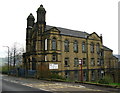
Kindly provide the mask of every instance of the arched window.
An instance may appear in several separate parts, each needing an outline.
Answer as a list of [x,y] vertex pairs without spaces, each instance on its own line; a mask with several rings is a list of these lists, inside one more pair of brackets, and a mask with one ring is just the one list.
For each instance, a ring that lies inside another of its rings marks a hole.
[[94,53],[94,44],[92,42],[90,48],[91,53]]
[[82,52],[86,52],[86,47],[85,42],[82,42]]
[[52,40],[52,50],[56,50],[57,46],[56,48],[56,39],[55,36]]
[[78,52],[78,43],[75,39],[74,43],[74,47],[73,45],[74,51],[74,52]]
[[70,41],[66,40],[64,42],[64,50],[65,52],[69,52],[69,42]]

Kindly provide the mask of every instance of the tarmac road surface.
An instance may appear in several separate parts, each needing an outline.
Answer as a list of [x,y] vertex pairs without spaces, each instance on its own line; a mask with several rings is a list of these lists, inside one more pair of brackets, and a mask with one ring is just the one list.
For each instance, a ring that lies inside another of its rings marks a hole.
[[33,93],[51,93],[53,92],[44,91],[36,88],[30,87],[16,83],[15,83],[8,81],[2,80],[2,93],[28,93],[26,92]]
[[26,78],[28,79],[23,78],[4,75],[1,76],[4,78],[1,78],[2,82],[2,88],[3,92],[1,93],[120,93],[120,91],[118,89],[114,88],[109,88],[98,86],[93,85],[81,84],[70,83],[62,82],[54,82],[41,80]]

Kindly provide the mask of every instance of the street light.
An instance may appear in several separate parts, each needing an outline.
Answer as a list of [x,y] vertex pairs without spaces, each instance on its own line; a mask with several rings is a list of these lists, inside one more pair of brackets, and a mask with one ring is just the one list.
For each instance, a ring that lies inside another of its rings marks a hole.
[[8,49],[8,75],[9,73],[9,46],[4,46],[2,47],[7,47]]
[[81,74],[81,84],[83,82],[83,78],[82,69],[82,62],[83,64],[82,59],[79,59],[79,62]]

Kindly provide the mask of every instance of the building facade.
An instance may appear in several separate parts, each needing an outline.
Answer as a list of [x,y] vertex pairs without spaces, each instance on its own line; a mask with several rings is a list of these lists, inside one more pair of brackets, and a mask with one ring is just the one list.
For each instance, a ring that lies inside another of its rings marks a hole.
[[[96,32],[94,32],[90,34],[86,32],[73,30],[68,29],[64,28],[46,25],[46,19],[45,21],[46,11],[42,4],[37,10],[37,20],[35,23],[35,19],[31,12],[27,19],[26,38],[26,53],[23,54],[23,64],[26,70],[36,70],[37,72],[37,77],[39,76],[38,74],[46,70],[57,73],[63,77],[68,79],[75,80],[79,80],[83,79],[85,81],[96,81],[104,77],[107,73],[110,68],[111,64],[115,64],[116,66],[118,59],[114,57],[113,58],[112,50],[103,45],[102,35],[98,36]],[[79,64],[80,61],[82,61],[82,65]]]

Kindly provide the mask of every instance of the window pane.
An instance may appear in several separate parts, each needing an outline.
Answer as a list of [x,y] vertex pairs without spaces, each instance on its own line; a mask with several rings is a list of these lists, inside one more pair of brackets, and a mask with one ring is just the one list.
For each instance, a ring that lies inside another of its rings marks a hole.
[[37,41],[33,40],[33,51],[36,51],[36,42]]
[[100,47],[99,42],[96,47],[97,53],[101,52],[100,51]]
[[95,61],[94,58],[91,58],[91,66],[94,66],[95,65]]
[[78,80],[78,71],[74,71],[74,79],[77,80]]
[[78,52],[78,42],[76,40],[74,43],[74,52]]
[[47,56],[45,54],[45,61],[47,61]]
[[68,79],[69,79],[70,72],[69,74],[69,72],[65,72],[65,78]]
[[91,53],[94,53],[94,45],[95,44],[91,43]]
[[56,61],[56,55],[53,55],[52,58],[53,61]]
[[91,80],[95,80],[95,72],[93,71],[91,71]]
[[78,66],[79,64],[78,58],[74,58],[74,66]]
[[69,41],[67,40],[65,40],[64,44],[64,48],[65,50],[63,51],[68,52],[69,50]]
[[86,71],[83,71],[83,80],[86,81],[87,79],[87,75]]
[[82,52],[85,52],[86,50],[85,46],[85,42],[83,42],[82,45]]
[[56,50],[56,39],[54,37],[52,40],[52,50]]
[[45,39],[45,50],[47,50],[47,39]]
[[84,66],[88,65],[86,63],[86,58],[83,58],[83,66]]
[[36,70],[36,59],[34,58],[32,58],[32,70]]
[[100,66],[101,65],[100,60],[100,58],[98,58],[97,61],[97,65]]
[[65,66],[69,66],[69,58],[65,58]]

